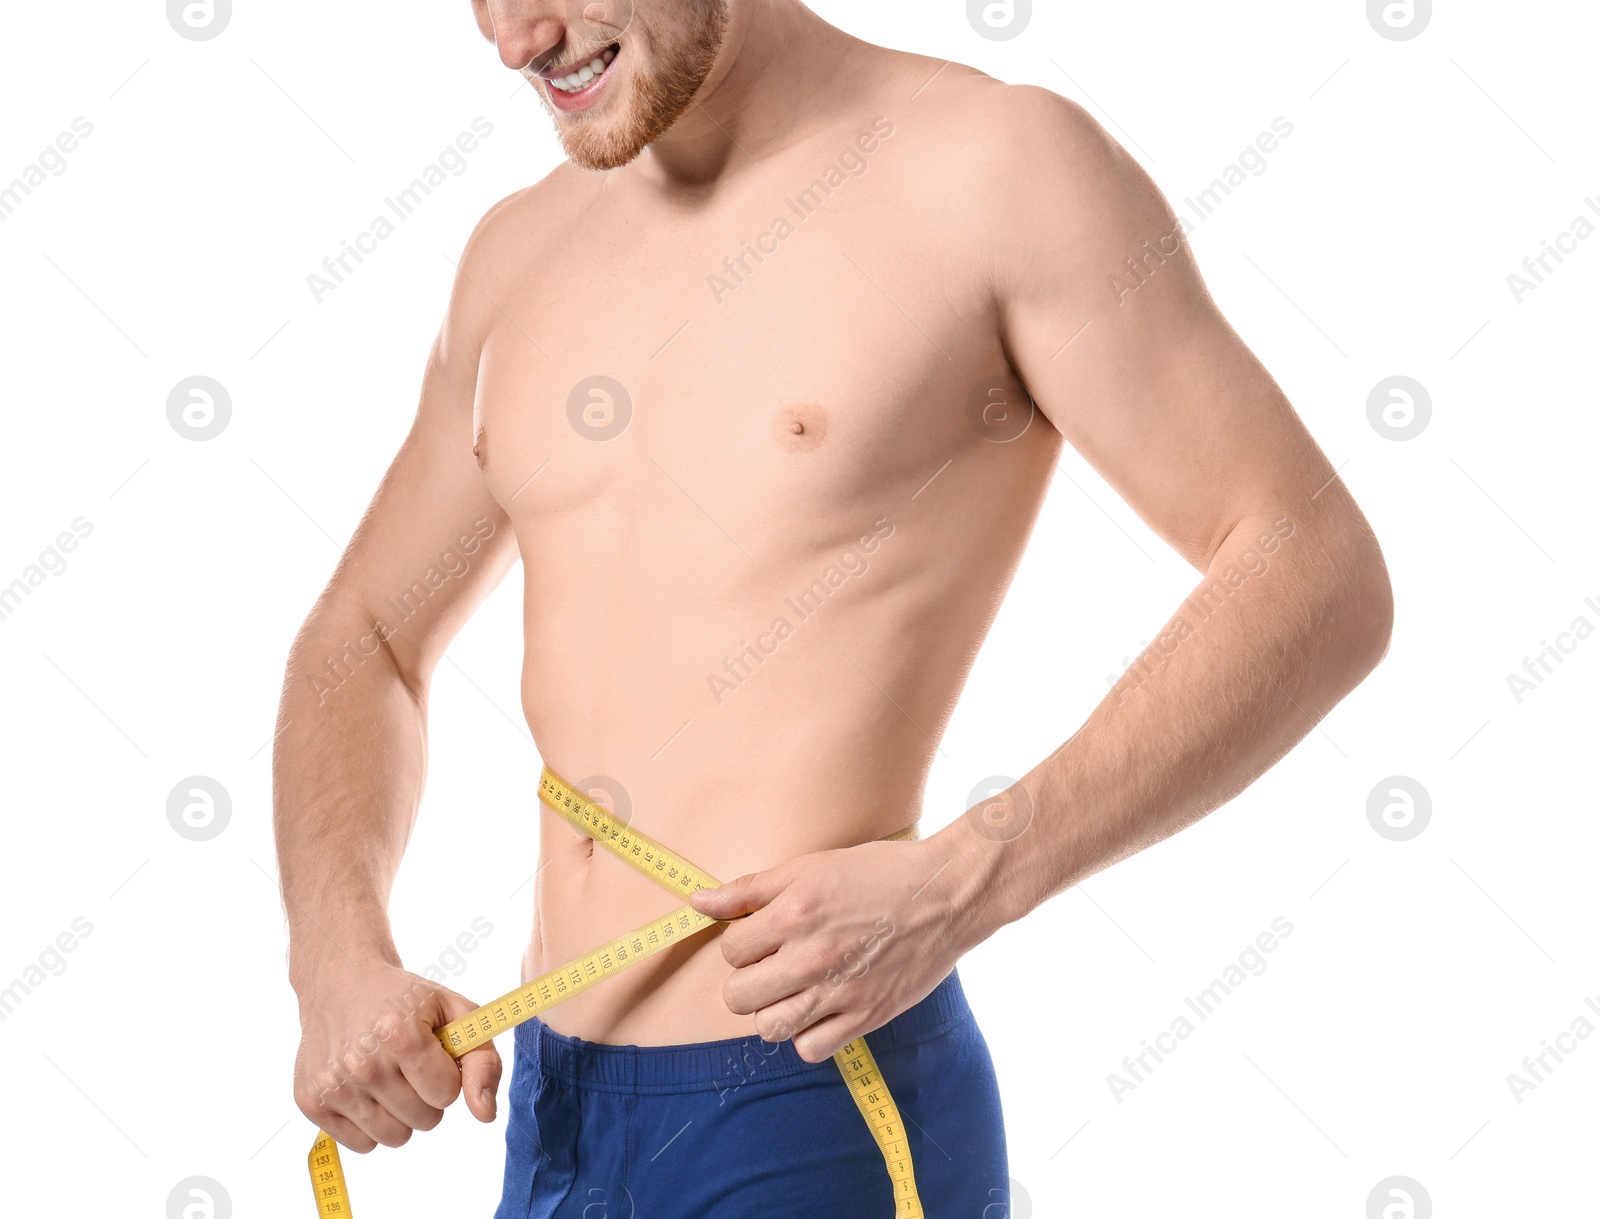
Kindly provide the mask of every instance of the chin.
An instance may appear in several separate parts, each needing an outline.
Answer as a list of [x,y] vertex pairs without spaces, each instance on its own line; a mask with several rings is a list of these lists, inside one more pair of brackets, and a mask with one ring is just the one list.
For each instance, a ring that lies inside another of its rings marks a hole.
[[578,110],[557,110],[546,93],[552,86],[543,84],[541,96],[555,123],[557,136],[570,161],[581,168],[603,171],[625,166],[666,133],[690,107],[717,59],[726,17],[726,0],[698,0],[690,6],[698,23],[692,32],[684,33],[654,55],[633,44],[622,44],[608,74],[613,76],[606,95],[595,99],[597,104]]
[[572,163],[585,170],[604,171],[618,168],[635,160],[654,137],[640,138],[632,124],[608,124],[602,127],[589,123],[567,125],[557,118],[557,133],[564,152]]

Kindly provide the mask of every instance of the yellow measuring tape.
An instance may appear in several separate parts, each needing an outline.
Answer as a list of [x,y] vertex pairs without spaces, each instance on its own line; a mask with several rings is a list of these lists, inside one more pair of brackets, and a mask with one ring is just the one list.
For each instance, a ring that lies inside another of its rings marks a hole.
[[[717,923],[687,904],[533,980],[436,1031],[445,1049],[457,1059],[493,1038],[622,970]],[[540,780],[540,799],[578,829],[655,882],[683,897],[697,889],[720,887],[721,882],[661,844],[622,823],[545,767]],[[902,1119],[864,1037],[848,1043],[833,1056],[882,1153],[893,1187],[897,1219],[924,1219]],[[321,1130],[307,1158],[312,1185],[322,1219],[353,1219],[337,1141]],[[912,826],[887,837],[892,841],[915,838]]]

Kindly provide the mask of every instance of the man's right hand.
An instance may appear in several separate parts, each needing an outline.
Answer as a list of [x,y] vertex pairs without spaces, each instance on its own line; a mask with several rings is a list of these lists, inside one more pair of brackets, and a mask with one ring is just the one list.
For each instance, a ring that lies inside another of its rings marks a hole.
[[365,1154],[377,1145],[402,1146],[415,1130],[430,1130],[442,1120],[443,1112],[465,1090],[467,1107],[480,1121],[491,1122],[503,1064],[492,1044],[471,1051],[457,1063],[438,1038],[435,1031],[478,1006],[458,994],[400,968],[383,964],[352,968],[332,969],[300,990],[302,1040],[296,1060],[294,1097],[303,1114],[347,1148]]

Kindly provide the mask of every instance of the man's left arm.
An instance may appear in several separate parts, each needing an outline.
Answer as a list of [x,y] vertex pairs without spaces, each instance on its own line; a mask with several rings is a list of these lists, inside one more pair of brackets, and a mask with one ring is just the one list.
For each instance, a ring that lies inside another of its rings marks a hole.
[[977,833],[965,817],[934,837],[966,858],[967,892],[951,898],[979,939],[1102,869],[1178,831],[1239,793],[1304,737],[1380,660],[1388,647],[1393,605],[1385,563],[1369,525],[1278,386],[1219,312],[1199,274],[1184,227],[1144,171],[1079,107],[1043,90],[1023,89],[1015,104],[1035,160],[1028,190],[996,243],[996,293],[1008,353],[1039,409],[1154,531],[1203,574],[1191,593],[1075,735],[1002,797],[1034,822],[1016,839]]
[[695,896],[695,905],[721,919],[757,911],[724,934],[729,1009],[752,1014],[767,1039],[792,1037],[803,1058],[816,1062],[920,1000],[964,953],[1052,896],[1185,827],[1239,793],[1291,748],[1380,661],[1388,645],[1393,605],[1385,566],[1372,530],[1277,385],[1218,311],[1199,275],[1184,229],[1147,175],[1081,108],[1045,90],[1007,86],[989,126],[1017,136],[1015,149],[996,138],[992,165],[970,167],[976,179],[1019,187],[986,194],[989,268],[1006,351],[1040,411],[1152,528],[1203,574],[1193,591],[1075,735],[976,815],[962,818],[917,844],[876,843],[809,856]]

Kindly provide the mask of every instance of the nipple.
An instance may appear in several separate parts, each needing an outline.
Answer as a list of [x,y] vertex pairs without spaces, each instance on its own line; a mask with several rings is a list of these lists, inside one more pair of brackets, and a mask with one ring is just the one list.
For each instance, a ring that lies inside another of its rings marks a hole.
[[773,435],[780,448],[793,452],[813,451],[825,441],[828,430],[828,413],[819,403],[801,403],[787,406],[779,410],[773,421]]

